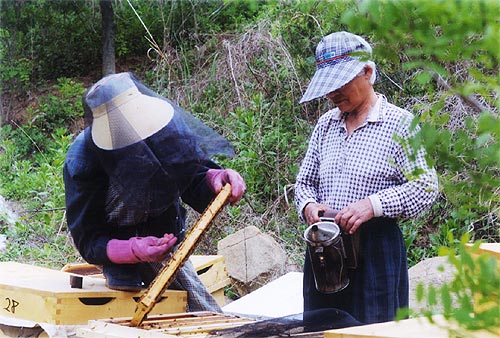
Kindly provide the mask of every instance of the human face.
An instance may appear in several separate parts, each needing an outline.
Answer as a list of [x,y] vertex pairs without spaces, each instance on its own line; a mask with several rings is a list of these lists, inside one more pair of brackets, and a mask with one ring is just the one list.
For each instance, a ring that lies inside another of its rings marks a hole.
[[372,70],[370,67],[365,67],[361,73],[359,74],[352,80],[342,87],[334,91],[327,94],[326,97],[331,101],[343,112],[355,113],[364,112],[365,107],[367,107],[370,94],[373,89],[369,81]]

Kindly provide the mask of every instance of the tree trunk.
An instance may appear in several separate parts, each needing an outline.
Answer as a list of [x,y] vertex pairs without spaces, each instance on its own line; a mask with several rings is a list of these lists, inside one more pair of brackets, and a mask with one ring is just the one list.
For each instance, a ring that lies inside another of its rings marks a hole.
[[102,72],[104,76],[116,73],[115,64],[115,48],[114,41],[115,35],[114,14],[111,0],[100,0],[100,4],[102,20]]
[[[3,125],[3,122],[5,118],[5,115],[3,107],[3,98],[2,100],[3,93],[0,92],[0,127],[4,126]],[[0,141],[2,136],[0,134]]]

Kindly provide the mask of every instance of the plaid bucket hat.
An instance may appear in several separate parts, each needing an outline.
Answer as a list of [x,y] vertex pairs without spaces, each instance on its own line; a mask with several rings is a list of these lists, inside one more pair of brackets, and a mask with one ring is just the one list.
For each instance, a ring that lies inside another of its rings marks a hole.
[[371,57],[372,53],[372,48],[364,39],[357,35],[344,31],[330,34],[324,37],[319,43],[316,49],[315,57],[316,63],[316,71],[306,91],[300,101],[301,104],[323,96],[342,87],[352,80],[363,68],[367,64]]

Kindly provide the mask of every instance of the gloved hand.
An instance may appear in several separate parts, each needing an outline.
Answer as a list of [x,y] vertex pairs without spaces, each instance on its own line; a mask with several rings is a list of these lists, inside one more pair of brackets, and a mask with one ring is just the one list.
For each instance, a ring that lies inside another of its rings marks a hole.
[[133,237],[127,240],[123,240],[113,239],[109,241],[106,248],[108,257],[113,263],[120,264],[132,264],[140,262],[162,262],[168,255],[178,239],[172,234],[166,234],[160,238],[152,236],[144,237]]
[[239,173],[231,169],[209,169],[206,174],[206,179],[209,186],[214,193],[219,193],[222,189],[225,184],[228,183],[231,185],[231,195],[228,199],[231,204],[232,205],[236,204],[242,197],[246,189],[246,185],[243,179]]

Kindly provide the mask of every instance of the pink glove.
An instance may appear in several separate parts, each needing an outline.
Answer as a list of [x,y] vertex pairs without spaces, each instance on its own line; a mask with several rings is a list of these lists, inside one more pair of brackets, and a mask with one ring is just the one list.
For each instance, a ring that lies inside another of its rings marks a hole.
[[178,239],[172,234],[165,234],[161,239],[153,236],[143,237],[133,237],[127,240],[123,240],[113,239],[109,241],[106,248],[108,257],[113,263],[120,264],[132,264],[140,262],[160,262],[167,258],[172,248]]
[[219,193],[222,189],[225,184],[228,183],[231,185],[231,195],[229,198],[229,202],[233,205],[237,203],[242,197],[246,189],[246,185],[243,179],[239,173],[231,169],[209,169],[206,174],[206,179],[209,186],[214,193]]

